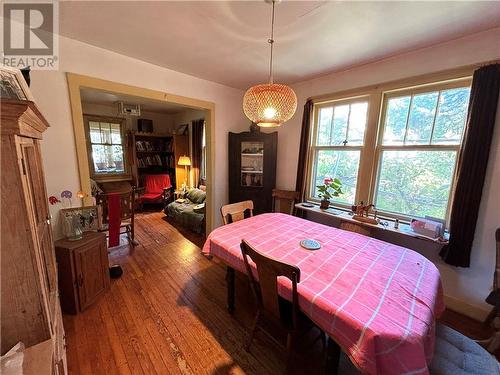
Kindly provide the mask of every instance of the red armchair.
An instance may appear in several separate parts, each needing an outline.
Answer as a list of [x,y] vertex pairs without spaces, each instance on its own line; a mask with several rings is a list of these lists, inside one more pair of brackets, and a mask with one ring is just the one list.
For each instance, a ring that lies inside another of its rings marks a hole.
[[156,204],[161,203],[164,205],[167,203],[171,196],[171,191],[172,187],[169,174],[160,174],[158,175],[145,175],[144,184],[144,191],[139,197],[141,204],[148,203],[154,203]]

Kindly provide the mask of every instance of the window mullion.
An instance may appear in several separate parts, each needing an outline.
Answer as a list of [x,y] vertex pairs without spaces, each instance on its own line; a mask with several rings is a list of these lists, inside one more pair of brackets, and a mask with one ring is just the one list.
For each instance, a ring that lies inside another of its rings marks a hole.
[[346,130],[345,139],[343,143],[345,147],[348,141],[349,129],[350,122],[351,110],[352,105],[350,104],[349,103],[349,108],[347,120]]
[[405,136],[404,134],[403,144],[406,144],[407,134],[408,134],[409,120],[411,112],[413,101],[414,95],[411,95],[410,101],[408,109],[408,111],[406,119]]
[[433,134],[434,136],[435,124],[438,112],[440,108],[440,100],[442,91],[440,90],[438,94],[434,116],[432,126],[431,133],[429,141],[429,144],[432,144]]

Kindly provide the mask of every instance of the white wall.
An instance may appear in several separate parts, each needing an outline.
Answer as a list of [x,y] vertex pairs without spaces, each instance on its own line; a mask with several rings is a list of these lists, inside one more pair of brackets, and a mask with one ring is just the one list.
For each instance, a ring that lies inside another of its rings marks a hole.
[[[241,104],[243,92],[239,90],[167,69],[70,39],[60,37],[60,48],[59,71],[36,71],[32,72],[31,88],[37,104],[51,125],[44,135],[42,150],[48,194],[58,196],[62,190],[78,191],[80,187],[68,89],[65,72],[70,72],[163,92],[214,102],[215,106],[215,172],[213,189],[215,193],[214,207],[218,207],[227,202],[227,171],[227,131],[241,131],[248,128],[248,121],[244,116]],[[58,216],[57,207],[50,207],[55,220]],[[216,220],[215,224],[220,225],[220,215],[215,215]],[[60,233],[56,229],[56,237]]]
[[84,114],[91,115],[97,115],[123,118],[125,121],[126,131],[138,131],[137,124],[138,119],[149,119],[153,121],[154,132],[163,133],[171,133],[175,130],[174,121],[174,114],[169,114],[157,112],[153,112],[141,110],[141,116],[138,117],[134,116],[125,116],[117,114],[117,106],[113,105],[105,104],[82,102],[82,110]]
[[[337,92],[459,67],[480,62],[489,61],[500,58],[500,27],[453,41],[408,53],[293,85],[298,97],[298,110],[291,120],[279,128],[279,137],[277,177],[277,188],[295,190],[295,183],[303,106],[308,97]],[[472,253],[471,267],[465,270],[444,264],[437,254],[423,254],[436,263],[441,272],[447,303],[455,309],[479,319],[486,315],[490,305],[483,303],[491,288],[495,261],[494,229],[500,226],[500,201],[497,196],[500,189],[500,117],[497,117],[496,128],[490,158]]]

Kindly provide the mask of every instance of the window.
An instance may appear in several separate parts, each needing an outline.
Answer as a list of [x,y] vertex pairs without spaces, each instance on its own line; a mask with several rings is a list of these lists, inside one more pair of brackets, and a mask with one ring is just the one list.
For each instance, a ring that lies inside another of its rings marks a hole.
[[354,201],[356,193],[361,151],[364,145],[365,132],[367,121],[368,99],[363,97],[325,104],[317,107],[315,113],[317,118],[312,150],[313,156],[313,176],[311,180],[310,195],[311,199],[318,199],[317,186],[323,184],[324,178],[338,178],[342,181],[344,194],[334,199],[339,203],[350,204]]
[[85,119],[87,134],[87,141],[90,158],[89,163],[93,177],[99,179],[99,177],[125,175],[127,171],[125,163],[125,149],[123,131],[123,124],[121,119],[116,119],[96,117],[90,117],[86,116]]
[[449,217],[450,198],[453,193],[456,165],[466,121],[471,81],[470,77],[466,77],[406,88],[383,86],[356,93],[356,98],[340,99],[315,104],[311,137],[309,174],[307,195],[310,200],[319,200],[316,186],[322,184],[325,178],[339,178],[343,185],[344,194],[334,200],[334,204],[347,207],[360,201],[373,203],[381,214],[402,219],[428,216],[445,220]]
[[409,91],[402,93],[384,95],[382,133],[378,148],[379,162],[374,203],[379,210],[406,216],[430,217],[446,219],[454,175],[457,156],[460,146],[466,118],[470,88],[466,86],[420,92]]

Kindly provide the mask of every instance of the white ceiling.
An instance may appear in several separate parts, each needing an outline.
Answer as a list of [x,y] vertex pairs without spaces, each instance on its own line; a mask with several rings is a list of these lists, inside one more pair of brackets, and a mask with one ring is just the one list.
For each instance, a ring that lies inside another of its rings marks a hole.
[[[181,72],[242,89],[267,80],[269,52],[267,41],[270,29],[270,6],[262,1],[186,1],[182,2],[136,1],[127,2],[70,1],[60,3],[60,33],[68,37]],[[275,54],[275,81],[291,83],[384,58],[396,54],[446,41],[491,28],[500,26],[500,7],[497,1],[485,2],[420,2],[284,1],[276,7]]]
[[187,111],[192,110],[191,108],[167,102],[159,101],[138,97],[91,89],[81,89],[81,101],[84,103],[97,104],[111,106],[117,106],[116,102],[123,102],[126,104],[137,104],[141,105],[141,110],[147,112],[153,112],[167,114],[176,114]]

